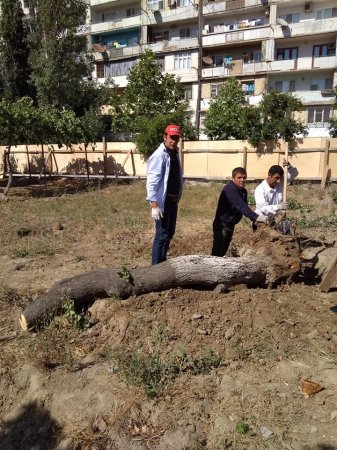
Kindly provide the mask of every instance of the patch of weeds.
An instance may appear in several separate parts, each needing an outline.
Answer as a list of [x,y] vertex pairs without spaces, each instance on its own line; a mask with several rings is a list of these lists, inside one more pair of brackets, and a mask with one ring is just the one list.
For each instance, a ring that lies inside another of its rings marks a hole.
[[335,192],[333,192],[332,195],[332,199],[336,204],[337,202],[337,191]]
[[236,433],[245,435],[249,433],[249,429],[250,429],[249,425],[244,421],[242,419],[238,421],[236,425],[235,430]]
[[255,207],[255,197],[253,193],[248,193],[247,201],[249,206],[252,208]]
[[50,244],[40,241],[38,241],[35,246],[33,246],[31,250],[29,252],[29,256],[36,256],[38,255],[51,256],[55,255],[55,250]]
[[20,227],[16,232],[18,236],[22,238],[23,237],[25,237],[31,234],[32,232],[32,230],[28,228],[24,227]]
[[313,207],[307,204],[302,205],[297,199],[292,198],[287,201],[289,210],[296,210],[300,211],[300,213],[304,214],[312,211]]
[[63,307],[64,315],[68,321],[69,322],[77,329],[82,331],[87,329],[90,328],[91,324],[89,320],[85,318],[84,314],[83,313],[79,314],[75,311],[74,300],[68,297],[66,297],[63,303]]
[[14,258],[23,258],[27,256],[28,256],[28,250],[20,248],[15,248],[12,252],[11,256]]
[[232,339],[231,342],[230,348],[232,355],[233,360],[242,361],[248,358],[249,354],[249,351],[245,349],[242,343],[239,339]]
[[166,362],[162,360],[158,351],[156,351],[149,355],[141,355],[120,350],[114,354],[113,358],[124,375],[128,383],[135,386],[142,386],[146,396],[151,398],[160,395],[167,385],[183,373],[186,372],[196,375],[208,373],[213,369],[221,365],[221,359],[214,351],[210,350],[203,356],[192,358],[184,351],[177,353],[171,354]]
[[133,281],[132,275],[131,274],[129,270],[124,266],[123,266],[120,271],[117,272],[118,275],[128,283],[132,283]]
[[16,304],[20,303],[21,298],[19,294],[15,291],[17,290],[11,288],[4,283],[0,281],[0,302],[17,305]]

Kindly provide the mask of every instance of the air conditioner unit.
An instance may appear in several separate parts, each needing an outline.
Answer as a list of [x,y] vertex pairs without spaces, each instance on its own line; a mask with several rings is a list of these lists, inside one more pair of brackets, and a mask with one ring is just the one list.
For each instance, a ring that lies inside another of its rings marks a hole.
[[312,9],[311,2],[306,2],[304,5],[304,11],[307,13],[312,11]]

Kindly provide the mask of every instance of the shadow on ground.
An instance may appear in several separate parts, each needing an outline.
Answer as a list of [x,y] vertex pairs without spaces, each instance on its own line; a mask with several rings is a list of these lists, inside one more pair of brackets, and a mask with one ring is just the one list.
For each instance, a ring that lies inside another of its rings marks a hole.
[[0,448],[8,450],[50,450],[54,448],[59,441],[62,430],[61,426],[52,418],[48,410],[38,405],[36,401],[23,406],[15,418],[9,420],[1,423],[0,434]]

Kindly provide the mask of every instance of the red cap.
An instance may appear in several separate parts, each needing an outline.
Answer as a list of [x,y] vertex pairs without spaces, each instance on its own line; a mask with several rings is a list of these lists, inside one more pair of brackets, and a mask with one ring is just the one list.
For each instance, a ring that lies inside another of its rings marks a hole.
[[165,130],[165,134],[167,134],[171,136],[178,135],[176,136],[181,136],[181,130],[180,126],[171,124],[167,126]]

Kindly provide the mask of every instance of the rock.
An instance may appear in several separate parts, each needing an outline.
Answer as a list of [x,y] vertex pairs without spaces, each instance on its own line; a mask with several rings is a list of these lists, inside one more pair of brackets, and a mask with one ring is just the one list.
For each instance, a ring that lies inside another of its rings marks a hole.
[[333,411],[332,411],[330,416],[330,420],[333,420],[337,418],[337,410]]
[[80,367],[83,368],[85,368],[94,365],[97,361],[96,357],[94,355],[90,354],[84,357],[80,363]]
[[314,426],[312,426],[310,430],[310,431],[312,434],[317,432],[317,428]]
[[233,327],[228,329],[227,329],[225,333],[225,338],[226,340],[230,340],[235,334],[235,328]]
[[311,339],[309,340],[316,338],[318,335],[319,334],[317,329],[316,329],[314,330],[313,330],[309,333],[307,335],[308,339]]
[[72,438],[67,438],[60,441],[60,443],[52,450],[69,450],[73,448],[73,443]]
[[207,330],[199,329],[197,329],[197,333],[202,335],[206,335],[209,334]]
[[260,429],[261,434],[262,438],[262,439],[266,440],[270,438],[273,434],[273,431],[268,428],[269,427],[263,426]]
[[333,343],[334,344],[337,346],[337,335],[332,335],[331,340]]
[[201,314],[195,313],[197,314],[192,314],[194,315],[190,318],[193,320],[196,320],[204,318],[203,317],[203,315]]
[[194,439],[189,431],[184,432],[183,430],[175,429],[168,429],[165,433],[159,443],[158,450],[182,450],[187,448],[191,448]]
[[227,289],[226,285],[219,283],[221,284],[219,284],[215,287],[213,291],[217,293],[223,293],[228,291],[228,287]]
[[107,427],[107,425],[105,421],[102,417],[98,417],[95,421],[93,425],[93,430],[98,432],[103,433],[106,431]]

